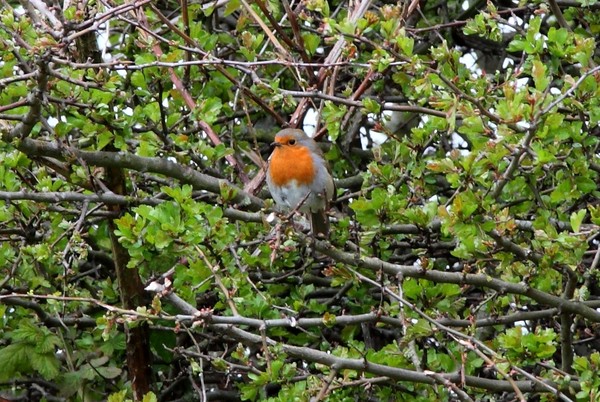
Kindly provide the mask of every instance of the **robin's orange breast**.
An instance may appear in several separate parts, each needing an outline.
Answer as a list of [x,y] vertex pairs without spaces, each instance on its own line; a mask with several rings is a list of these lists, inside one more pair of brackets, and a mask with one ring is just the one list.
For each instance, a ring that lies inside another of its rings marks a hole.
[[284,186],[296,179],[297,185],[310,185],[313,181],[315,177],[315,167],[309,148],[297,145],[282,145],[276,147],[272,154],[269,165],[269,174],[273,184],[277,186]]

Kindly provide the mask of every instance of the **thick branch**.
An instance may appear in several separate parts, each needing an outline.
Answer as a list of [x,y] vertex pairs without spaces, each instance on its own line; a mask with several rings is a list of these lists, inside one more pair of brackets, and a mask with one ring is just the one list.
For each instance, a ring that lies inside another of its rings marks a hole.
[[[261,335],[257,335],[241,329],[231,324],[209,324],[211,328],[223,333],[245,344],[254,344],[262,346],[265,342],[270,346],[280,346],[284,352],[308,362],[319,363],[340,369],[349,369],[388,377],[396,380],[430,384],[438,382],[428,374],[369,362],[367,359],[350,359],[338,357],[330,353],[321,351],[306,347],[300,347],[287,344],[282,344]],[[535,382],[529,381],[511,381],[493,380],[472,376],[464,376],[461,372],[437,374],[442,378],[455,384],[462,385],[464,380],[464,385],[485,389],[496,392],[512,392],[514,384],[523,392],[549,392],[544,383],[554,388],[559,388],[556,384],[546,381]],[[178,308],[187,313],[200,317],[203,314],[173,293],[169,293],[165,297]],[[579,382],[573,381],[569,384],[576,389],[580,388]]]
[[[89,194],[74,192],[48,192],[38,193],[21,191],[17,192],[8,192],[0,191],[0,200],[30,200],[38,202],[50,203],[73,202],[79,202],[102,203],[106,205],[150,205],[155,206],[167,200],[155,198],[138,198],[130,196],[125,196],[112,193],[93,194]],[[230,219],[248,222],[256,222],[258,223],[263,221],[263,215],[258,212],[248,212],[229,207],[223,209],[224,216]]]
[[[198,172],[188,167],[180,165],[163,158],[142,157],[128,153],[97,151],[82,151],[76,148],[43,141],[25,138],[17,142],[17,148],[29,156],[45,156],[68,161],[74,161],[79,159],[92,166],[123,168],[143,172],[153,172],[177,179],[183,183],[188,183],[198,190],[205,190],[218,195],[222,193],[232,192],[231,199],[234,203],[245,206],[252,210],[259,210],[263,205],[263,201],[259,198],[246,193],[231,183]],[[3,139],[9,142],[19,137],[20,131],[14,130]]]
[[[334,366],[339,369],[347,369],[385,376],[400,381],[406,381],[418,383],[433,384],[438,383],[429,374],[369,362],[367,359],[353,359],[338,357],[330,353],[320,351],[306,347],[301,347],[278,343],[271,339],[267,338],[267,343],[271,346],[278,346],[288,354],[306,361],[323,364],[330,367]],[[459,372],[439,374],[439,376],[455,384],[462,384],[463,379],[465,385],[489,390],[495,392],[514,392],[513,383],[523,392],[549,392],[543,385],[529,381],[513,381],[511,385],[509,381],[494,380],[467,375],[463,375]],[[233,326],[220,324],[211,326],[214,329],[228,335],[244,343],[262,345],[264,341],[262,336],[253,334]],[[569,387],[580,388],[579,381],[570,381]],[[554,388],[558,388],[556,384],[544,381]]]
[[44,324],[49,327],[53,327],[76,326],[80,328],[93,328],[97,326],[96,320],[89,317],[53,317],[48,314],[41,305],[35,302],[15,297],[10,298],[1,299],[3,304],[22,307],[33,311]]
[[[93,303],[114,313],[146,319],[168,319],[172,321],[189,320],[191,316],[212,329],[232,337],[245,344],[263,345],[265,341],[270,346],[280,346],[285,353],[310,362],[319,363],[327,365],[385,376],[396,380],[430,384],[437,382],[428,375],[429,374],[372,363],[365,359],[346,359],[324,352],[305,347],[301,347],[278,343],[274,340],[241,329],[230,323],[213,324],[210,315],[199,311],[173,293],[168,293],[163,296],[182,312],[190,315],[186,316],[162,317],[146,314],[132,310],[127,310],[108,305],[97,300],[82,298],[23,294],[19,295],[6,295],[0,296],[0,300],[4,301],[20,298],[33,298],[78,301]],[[523,392],[549,392],[545,385],[559,389],[557,385],[548,381],[511,381],[493,380],[471,376],[464,376],[459,372],[454,373],[439,374],[443,378],[455,384],[461,385],[463,380],[465,385],[485,389],[496,392],[512,392],[515,384]],[[247,319],[243,325],[259,323],[265,324],[265,321]],[[573,381],[568,385],[576,390],[581,389],[578,381]],[[370,320],[370,313],[361,317]],[[242,317],[231,317],[231,319],[239,321]],[[154,291],[162,291],[155,287]],[[222,321],[228,317],[221,317]]]
[[[152,382],[150,339],[150,334],[148,323],[143,322],[136,326],[125,326],[126,342],[126,354],[128,377],[131,382],[134,400],[139,402],[150,391]],[[108,223],[113,259],[117,277],[121,302],[125,308],[134,310],[147,304],[146,295],[138,268],[128,268],[130,257],[128,250],[118,241],[116,221],[111,219]],[[125,173],[123,169],[119,167],[109,166],[106,171],[108,188],[111,192],[121,195],[126,194],[127,189]],[[112,212],[120,216],[126,211],[122,205],[113,204],[106,207]]]
[[34,73],[37,78],[37,88],[29,93],[25,103],[31,105],[30,109],[16,126],[11,131],[0,136],[4,141],[9,142],[16,138],[24,138],[28,136],[39,120],[42,108],[41,107],[45,93],[44,93],[48,80],[48,72],[46,62],[40,60],[38,63],[39,69]]
[[354,266],[368,269],[377,272],[381,270],[387,274],[426,279],[437,283],[452,283],[493,289],[501,293],[511,293],[526,296],[543,305],[559,308],[564,312],[580,315],[594,322],[600,322],[600,312],[587,306],[582,303],[568,300],[534,289],[523,283],[510,283],[482,274],[468,274],[427,270],[420,267],[394,264],[371,257],[366,257],[338,250],[325,241],[316,241],[316,249],[337,261]]

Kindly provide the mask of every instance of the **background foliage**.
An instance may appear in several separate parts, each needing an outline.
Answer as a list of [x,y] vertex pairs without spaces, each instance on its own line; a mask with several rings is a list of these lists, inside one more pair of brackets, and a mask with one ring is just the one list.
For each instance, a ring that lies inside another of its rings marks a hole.
[[[325,0],[220,0],[202,2],[96,1],[49,2],[3,0],[0,19],[0,122],[0,199],[0,393],[8,400],[360,400],[600,401],[598,229],[598,140],[600,115],[596,39],[600,31],[600,5],[595,0],[534,2]],[[272,136],[284,126],[301,126],[308,111],[318,114],[315,131],[323,144],[338,187],[331,237],[314,243],[288,222],[271,227],[272,202],[262,184]]]

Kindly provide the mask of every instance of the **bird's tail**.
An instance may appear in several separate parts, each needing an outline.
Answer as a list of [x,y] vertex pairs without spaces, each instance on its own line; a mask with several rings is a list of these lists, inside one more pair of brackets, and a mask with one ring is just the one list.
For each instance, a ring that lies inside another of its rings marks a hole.
[[321,237],[328,238],[329,234],[329,230],[330,226],[329,219],[324,209],[319,211],[310,213],[311,225],[312,235],[316,237]]

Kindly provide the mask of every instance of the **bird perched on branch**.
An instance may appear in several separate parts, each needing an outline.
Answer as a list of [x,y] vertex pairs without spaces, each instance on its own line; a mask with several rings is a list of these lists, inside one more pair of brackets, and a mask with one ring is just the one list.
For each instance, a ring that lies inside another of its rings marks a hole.
[[326,212],[334,196],[335,189],[333,179],[330,173],[328,164],[316,142],[299,129],[284,129],[277,134],[273,143],[274,149],[269,159],[267,175],[267,184],[273,198],[277,204],[287,209],[298,210],[309,215],[311,223],[312,236],[329,236],[329,220]]

